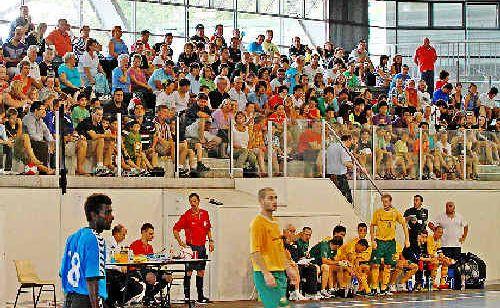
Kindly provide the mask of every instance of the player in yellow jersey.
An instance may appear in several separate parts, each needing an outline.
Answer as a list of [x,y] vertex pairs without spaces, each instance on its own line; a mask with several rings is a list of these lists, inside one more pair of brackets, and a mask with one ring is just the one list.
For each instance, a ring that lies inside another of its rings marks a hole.
[[287,305],[286,293],[287,279],[287,274],[291,280],[295,282],[294,271],[290,271],[290,264],[286,257],[285,251],[278,221],[273,217],[273,213],[277,208],[277,196],[275,191],[270,186],[262,189],[257,193],[261,211],[252,221],[250,227],[250,242],[251,256],[254,272],[254,283],[263,304],[265,308],[275,308],[281,305]]
[[[448,289],[447,279],[448,267],[454,263],[453,259],[448,258],[442,253],[441,248],[441,239],[443,234],[443,230],[442,226],[438,225],[434,227],[433,235],[427,237],[427,251],[431,259],[430,263],[432,264],[431,269],[431,278],[434,283],[433,288]],[[436,278],[439,267],[441,267],[440,276],[440,284],[438,287],[437,283]]]
[[392,207],[392,196],[388,194],[384,194],[381,198],[383,208],[377,209],[373,215],[370,230],[372,244],[371,269],[371,286],[372,290],[369,295],[376,295],[379,279],[379,271],[383,268],[383,275],[380,287],[380,294],[386,294],[390,292],[387,288],[390,278],[391,267],[396,267],[396,262],[393,257],[396,252],[396,225],[400,224],[403,229],[405,238],[405,247],[410,247],[407,225],[401,213],[396,209]]
[[[370,292],[370,289],[368,283],[368,279],[370,272],[370,262],[372,250],[371,246],[367,246],[367,248],[358,255],[356,256],[357,262],[354,266],[354,272],[358,274],[357,277],[359,281],[359,288],[360,294],[366,294]],[[356,250],[356,244],[362,239],[366,240],[368,226],[364,223],[359,223],[357,228],[358,236],[352,239],[346,244],[348,248],[349,253],[354,254]]]

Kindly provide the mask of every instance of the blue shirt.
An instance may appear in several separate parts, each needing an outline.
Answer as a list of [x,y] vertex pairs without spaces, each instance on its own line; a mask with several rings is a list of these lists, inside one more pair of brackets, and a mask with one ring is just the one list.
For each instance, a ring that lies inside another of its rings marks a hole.
[[[121,42],[117,41],[114,37],[113,39],[112,37],[111,42],[113,42],[114,52],[118,55],[124,54],[128,54],[129,53],[128,48],[127,46],[123,40]],[[113,59],[113,57],[111,56],[106,57],[109,59]]]
[[292,94],[293,94],[293,89],[297,83],[296,82],[295,76],[297,75],[298,71],[296,68],[292,67],[290,67],[285,73],[287,82],[288,82],[290,86],[289,89],[289,93]]
[[[58,71],[60,77],[63,73],[66,75],[66,79],[74,86],[79,88],[80,86],[81,88],[81,78],[80,73],[76,67],[72,69],[68,68],[65,63],[64,63],[59,66]],[[67,88],[65,84],[61,82],[60,85],[62,89]]]
[[247,51],[251,53],[263,54],[264,52],[262,45],[263,44],[258,44],[257,42],[253,42],[249,44],[247,48]]
[[449,101],[449,95],[443,92],[442,89],[437,89],[433,94],[432,103],[434,103],[438,100],[444,100],[447,104]]
[[390,85],[390,89],[389,91],[396,86],[396,80],[398,79],[402,79],[403,81],[403,87],[405,87],[406,80],[409,79],[410,79],[410,75],[404,75],[403,73],[399,73],[395,75],[391,81]]
[[259,96],[254,92],[252,92],[248,94],[247,101],[259,105],[261,108],[267,103],[268,99],[267,95],[265,94],[263,94]]
[[194,76],[190,74],[186,75],[186,80],[187,78],[190,82],[190,92],[194,94],[198,94],[200,91],[200,86],[199,77],[197,81]]
[[107,299],[105,268],[106,252],[104,239],[89,228],[83,228],[68,237],[61,264],[60,274],[63,290],[65,294],[72,293],[83,295],[88,295],[89,293],[87,286],[87,279],[92,278],[99,278],[98,285],[98,294],[100,298]]
[[163,68],[158,68],[160,69],[155,69],[153,73],[150,77],[148,81],[148,85],[154,90],[152,91],[157,91],[158,89],[156,88],[155,81],[158,80],[162,82],[162,83],[166,81],[167,80],[171,80],[174,78],[173,77],[167,74]]
[[122,69],[118,67],[117,67],[112,70],[112,90],[113,94],[117,87],[122,89],[124,93],[130,93],[131,81],[130,76],[127,72],[126,75],[126,82],[122,83],[120,80],[124,74]]

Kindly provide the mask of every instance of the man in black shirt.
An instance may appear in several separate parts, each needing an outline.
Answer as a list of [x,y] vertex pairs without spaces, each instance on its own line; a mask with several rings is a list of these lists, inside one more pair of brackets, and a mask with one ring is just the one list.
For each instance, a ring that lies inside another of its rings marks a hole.
[[196,34],[189,39],[194,43],[197,44],[197,43],[201,43],[205,44],[209,42],[209,38],[204,34],[204,26],[203,24],[199,24],[195,26]]
[[218,109],[224,99],[229,99],[230,97],[226,90],[228,83],[226,78],[221,77],[217,77],[215,80],[216,85],[216,89],[210,92],[209,94],[209,98],[212,109],[214,110]]
[[236,37],[232,37],[230,43],[229,51],[231,59],[232,59],[233,63],[237,63],[241,61],[242,55],[242,53],[240,47],[240,40]]
[[228,76],[231,76],[234,70],[234,65],[231,61],[230,53],[228,48],[227,47],[223,47],[220,51],[220,59],[219,59],[212,63],[212,68],[214,72],[218,75],[221,73],[220,68],[221,64],[226,64],[228,67],[229,73],[228,71]]
[[109,174],[110,170],[113,166],[111,161],[111,157],[114,146],[115,137],[110,134],[105,132],[102,125],[103,111],[102,107],[96,107],[92,110],[91,117],[83,119],[77,126],[76,130],[80,136],[87,140],[87,145],[85,150],[91,150],[86,154],[96,156],[96,165],[95,172],[97,176],[101,176]]
[[300,37],[296,36],[293,41],[293,45],[290,47],[289,52],[290,57],[295,55],[296,56],[305,56],[306,54],[306,46],[301,44]]
[[362,125],[366,124],[367,122],[366,114],[364,110],[365,102],[363,98],[357,97],[354,101],[354,107],[353,112],[354,122],[358,123]]
[[417,239],[419,232],[426,229],[426,225],[429,218],[427,209],[423,208],[423,197],[420,195],[414,195],[414,203],[413,207],[409,208],[404,212],[404,216],[408,224],[409,230],[410,246],[413,246],[417,245]]
[[115,116],[120,112],[123,116],[127,115],[127,107],[124,103],[124,93],[122,89],[121,88],[117,88],[114,92],[113,97],[113,101],[112,101],[105,105],[103,107],[104,114],[112,116],[116,117]]
[[173,55],[173,50],[171,47],[173,40],[173,36],[171,32],[167,32],[164,37],[164,40],[165,41],[154,44],[154,47],[153,47],[156,53],[159,54],[161,49],[163,45],[166,45],[167,51],[167,57],[168,55],[171,59]]

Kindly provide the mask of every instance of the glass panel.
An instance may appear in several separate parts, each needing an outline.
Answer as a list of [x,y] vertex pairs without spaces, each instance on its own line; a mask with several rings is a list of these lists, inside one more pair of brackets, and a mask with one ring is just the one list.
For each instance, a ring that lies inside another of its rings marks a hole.
[[[472,28],[472,27],[491,28],[497,27],[497,5],[467,5],[466,9],[467,11],[467,27]],[[498,32],[497,37],[498,39]]]
[[[229,45],[229,39],[232,35],[232,32],[234,28],[233,23],[233,13],[231,12],[220,11],[213,9],[194,8],[190,7],[189,10],[189,17],[191,21],[202,21],[205,28],[205,35],[211,37],[215,32],[215,27],[217,24],[221,24],[224,26],[223,33],[226,41]],[[195,28],[197,22],[190,22],[190,34],[193,35],[196,33]]]
[[442,179],[453,180],[461,180],[462,176],[463,156],[462,152],[463,148],[463,134],[459,131],[440,131],[436,133],[435,156],[435,168],[438,173],[440,173]]
[[292,177],[304,177],[308,178],[315,177],[322,177],[322,125],[320,120],[294,120],[289,122],[288,121],[287,136],[287,150],[288,154],[287,159],[287,176]]
[[273,29],[274,38],[273,41],[275,44],[279,44],[280,36],[280,19],[275,17],[266,16],[262,16],[255,14],[242,13],[238,13],[238,26],[241,31],[244,32],[243,42],[247,44],[255,40],[259,34],[265,34],[267,29]]
[[398,2],[398,11],[399,15],[398,18],[399,26],[428,26],[428,3],[418,3],[402,2]]
[[[80,2],[71,0],[25,0],[24,4],[28,6],[34,23],[44,22],[50,25],[56,25],[58,20],[65,17],[70,25],[78,27],[80,26]],[[78,31],[73,30],[75,35],[78,35]],[[52,30],[50,27],[47,33]]]
[[283,35],[282,39],[283,45],[290,46],[294,37],[297,36],[301,38],[301,44],[310,45],[322,45],[326,40],[325,32],[326,30],[326,23],[321,21],[310,21],[287,18],[282,19],[284,27]]
[[[238,11],[255,12],[257,11],[257,1],[255,0],[239,0],[237,3],[237,7]],[[265,11],[262,11],[262,8],[266,6],[263,5],[267,2],[264,1],[263,3],[259,2],[260,8],[260,9],[263,13]],[[273,1],[271,0],[266,0],[269,1]],[[276,1],[280,1],[278,0],[273,0]]]
[[303,10],[304,0],[281,0],[282,2],[282,13],[283,15],[287,15],[293,17],[302,17],[303,15]]
[[[0,24],[0,37],[4,43],[8,37],[10,28],[10,21],[16,19],[19,15],[19,7],[21,4],[21,0],[11,0],[6,3],[2,3],[2,7],[0,11],[1,19],[3,20]],[[32,14],[31,9],[29,14]]]
[[[160,2],[167,3],[182,3],[180,4],[184,3],[184,0],[160,0]],[[193,2],[194,1],[189,2],[192,4]]]
[[462,3],[433,3],[433,20],[434,26],[462,26]]
[[209,5],[209,0],[191,0],[189,1],[190,5],[197,6],[204,6],[208,7]]
[[213,6],[217,8],[221,8],[232,9],[233,7],[233,0],[214,0],[213,2]]
[[388,26],[395,26],[395,19],[396,21],[395,14],[396,13],[395,6],[395,1],[383,1],[369,0],[368,14],[368,18],[370,26],[379,26],[383,27]]
[[184,7],[170,6],[158,4],[136,2],[136,26],[138,32],[146,29],[157,35],[163,36],[166,32],[171,32],[175,35],[180,36],[184,36]]
[[[261,12],[273,14],[279,14],[279,1],[281,0],[260,0],[258,4],[259,4],[259,9],[258,7],[259,12]],[[239,1],[238,4],[239,6]]]
[[[369,175],[373,174],[373,144],[372,127],[365,127],[361,128],[357,126],[350,132],[353,138],[353,146],[352,151],[356,158],[359,162],[362,167],[367,171]],[[358,176],[359,179],[363,179],[366,177],[359,171]]]
[[305,0],[305,17],[307,18],[320,19],[324,19],[324,16],[325,2],[321,0]]

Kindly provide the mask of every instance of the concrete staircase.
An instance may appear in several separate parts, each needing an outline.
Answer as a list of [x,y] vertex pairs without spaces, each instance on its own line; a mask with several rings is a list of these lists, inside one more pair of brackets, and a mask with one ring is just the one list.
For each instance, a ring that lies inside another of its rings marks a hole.
[[500,181],[500,166],[498,165],[479,165],[478,168],[478,172],[479,180],[484,181]]

